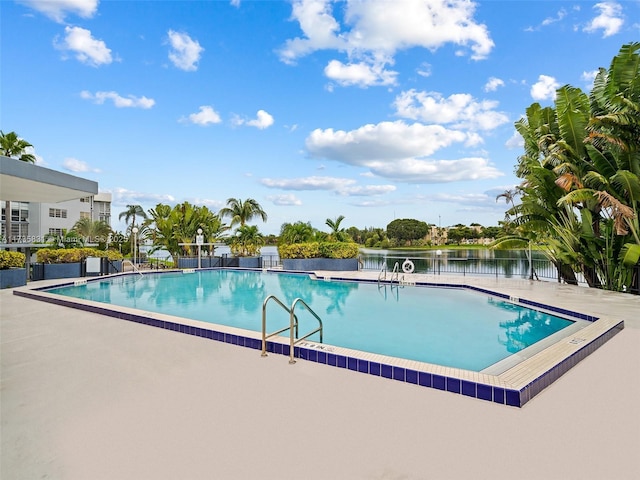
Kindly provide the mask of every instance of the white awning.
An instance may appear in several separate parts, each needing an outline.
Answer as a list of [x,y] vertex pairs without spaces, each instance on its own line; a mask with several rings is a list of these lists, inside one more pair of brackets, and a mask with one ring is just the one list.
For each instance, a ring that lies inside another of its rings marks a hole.
[[47,203],[56,203],[94,195],[98,193],[98,184],[99,183],[11,158],[0,156],[0,200]]

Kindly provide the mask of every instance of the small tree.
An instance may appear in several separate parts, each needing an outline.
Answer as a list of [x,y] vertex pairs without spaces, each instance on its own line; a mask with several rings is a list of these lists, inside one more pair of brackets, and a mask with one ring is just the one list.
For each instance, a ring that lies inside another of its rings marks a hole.
[[294,244],[314,241],[316,235],[316,231],[309,222],[298,221],[292,224],[288,223],[282,224],[280,231],[280,244]]
[[331,229],[328,240],[331,240],[341,242],[348,241],[352,241],[349,235],[345,230],[345,229],[340,227],[341,223],[345,218],[342,214],[334,220],[327,218],[325,224]]
[[388,237],[404,243],[424,238],[428,231],[428,226],[426,222],[413,219],[396,219],[387,225],[387,233]]
[[239,256],[254,256],[259,254],[260,248],[265,243],[263,235],[259,232],[256,226],[245,225],[238,228],[235,235],[231,240],[230,245],[233,254]]

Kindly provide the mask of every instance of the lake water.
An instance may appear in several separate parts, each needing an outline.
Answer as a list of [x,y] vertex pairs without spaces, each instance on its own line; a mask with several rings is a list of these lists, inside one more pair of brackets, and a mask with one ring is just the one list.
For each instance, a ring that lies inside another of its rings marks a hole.
[[[537,251],[532,251],[532,260],[530,264],[527,250],[458,249],[448,249],[444,246],[439,250],[397,250],[360,248],[360,257],[362,261],[361,268],[365,270],[381,271],[385,264],[388,271],[392,272],[396,263],[398,271],[402,272],[402,266],[406,259],[410,259],[414,266],[414,273],[424,273],[474,275],[491,275],[520,278],[528,278],[531,274],[531,266],[533,266],[535,274],[539,279],[556,280],[557,274],[556,269],[542,253]],[[277,246],[265,246],[261,248],[264,265],[269,268],[280,264]],[[232,256],[229,246],[216,246],[215,251],[215,256]],[[167,256],[166,252],[162,253],[158,252],[152,257],[163,259]]]

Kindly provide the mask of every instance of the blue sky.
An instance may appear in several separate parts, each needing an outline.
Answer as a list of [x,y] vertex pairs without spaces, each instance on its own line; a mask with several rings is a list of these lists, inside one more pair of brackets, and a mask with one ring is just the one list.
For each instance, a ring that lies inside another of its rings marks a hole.
[[505,207],[495,196],[519,182],[512,172],[523,147],[513,125],[533,102],[551,106],[555,88],[568,83],[588,92],[596,69],[606,68],[624,43],[640,40],[640,1],[439,1],[397,0],[189,1],[5,0],[0,2],[1,54],[0,129],[14,131],[33,145],[40,165],[98,181],[100,190],[113,194],[113,228],[125,230],[117,218],[129,203],[151,208],[160,202],[172,205],[185,201],[219,210],[229,197],[257,199],[269,216],[267,223],[257,223],[262,233],[277,233],[284,222],[306,221],[326,232],[325,219],[344,215],[343,227],[384,227],[395,218],[413,218],[443,226],[476,222],[488,226],[503,220]]

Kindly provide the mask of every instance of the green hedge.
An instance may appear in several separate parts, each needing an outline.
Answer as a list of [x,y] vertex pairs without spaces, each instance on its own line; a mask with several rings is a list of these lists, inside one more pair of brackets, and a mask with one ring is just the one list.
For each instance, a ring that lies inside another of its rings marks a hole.
[[89,257],[106,257],[113,261],[122,259],[123,257],[120,253],[114,250],[108,250],[106,251],[93,248],[81,248],[59,249],[44,248],[37,251],[37,263],[47,263],[51,264],[56,263],[72,263],[79,262]]
[[20,252],[1,250],[0,253],[0,269],[19,268],[23,268],[25,265],[25,255]]
[[298,259],[321,258],[328,258],[341,259],[356,258],[359,253],[359,249],[358,244],[351,242],[309,242],[311,243],[288,244],[278,246],[278,251],[281,259]]

